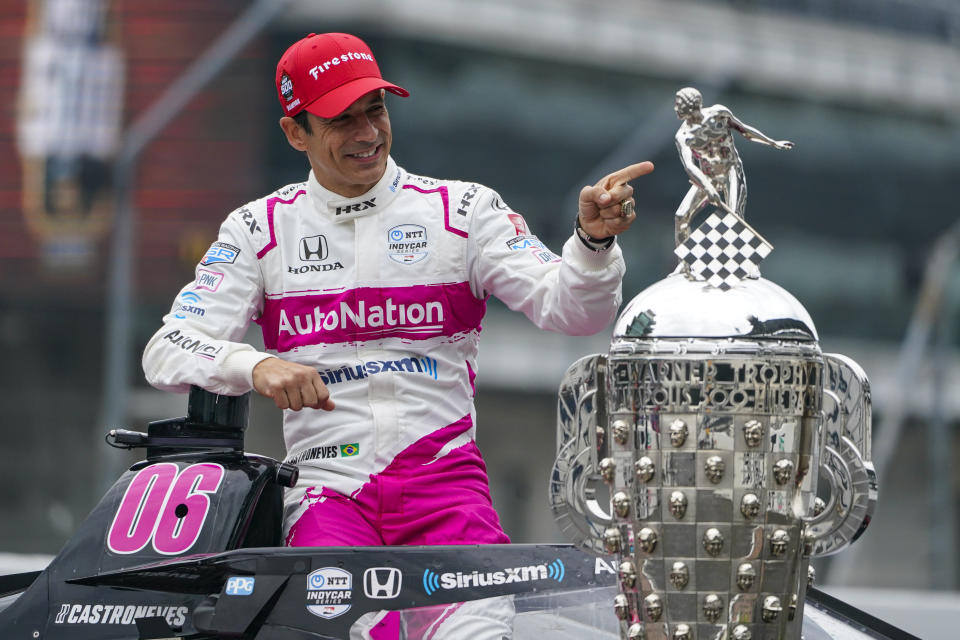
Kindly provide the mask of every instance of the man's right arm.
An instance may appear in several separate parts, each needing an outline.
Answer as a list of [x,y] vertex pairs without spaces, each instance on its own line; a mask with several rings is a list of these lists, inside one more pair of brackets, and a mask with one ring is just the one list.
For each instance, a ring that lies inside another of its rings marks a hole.
[[255,248],[258,238],[241,223],[235,212],[222,224],[218,238],[196,268],[194,281],[186,285],[177,296],[169,313],[164,316],[163,325],[148,342],[143,355],[142,365],[148,382],[159,389],[184,393],[193,384],[215,393],[240,396],[253,388],[253,368],[271,355],[259,351],[241,341],[251,320],[259,316],[262,307],[263,283]]

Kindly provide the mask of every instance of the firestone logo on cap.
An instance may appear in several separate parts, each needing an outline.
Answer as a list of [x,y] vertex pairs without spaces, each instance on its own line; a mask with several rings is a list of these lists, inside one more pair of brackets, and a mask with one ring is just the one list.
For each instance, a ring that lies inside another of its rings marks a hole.
[[[311,68],[308,73],[316,80],[320,73],[327,71],[331,66],[335,66],[353,60],[363,60],[376,63],[372,55],[360,52],[347,52],[349,53],[334,57]],[[379,76],[379,70],[375,71]]]

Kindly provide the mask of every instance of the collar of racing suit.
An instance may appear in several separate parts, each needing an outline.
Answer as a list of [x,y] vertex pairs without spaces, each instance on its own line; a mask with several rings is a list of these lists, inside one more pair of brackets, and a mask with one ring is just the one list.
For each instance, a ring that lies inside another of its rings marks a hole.
[[307,191],[315,208],[335,222],[341,222],[376,213],[388,205],[400,190],[403,170],[396,164],[392,157],[388,157],[387,165],[384,174],[374,187],[362,195],[352,198],[346,198],[323,187],[316,179],[312,169],[309,175],[307,186]]

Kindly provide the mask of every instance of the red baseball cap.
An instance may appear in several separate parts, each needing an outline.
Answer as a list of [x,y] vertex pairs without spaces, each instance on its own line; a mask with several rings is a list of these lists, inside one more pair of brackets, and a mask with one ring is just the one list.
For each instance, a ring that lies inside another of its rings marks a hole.
[[336,117],[364,94],[379,89],[385,89],[399,96],[406,97],[410,94],[403,88],[383,80],[378,66],[369,47],[360,39],[353,35],[342,33],[311,34],[288,47],[277,65],[275,80],[279,98],[286,116],[293,116],[305,109],[309,112],[324,118]]

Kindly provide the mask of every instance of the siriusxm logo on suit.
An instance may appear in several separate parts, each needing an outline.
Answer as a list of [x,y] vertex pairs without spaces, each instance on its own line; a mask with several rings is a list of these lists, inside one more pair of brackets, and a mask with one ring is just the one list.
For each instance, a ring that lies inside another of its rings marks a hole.
[[364,573],[363,579],[364,585],[364,592],[367,597],[373,599],[389,599],[396,598],[400,594],[402,583],[402,575],[400,569],[389,567],[377,567],[367,569]]
[[321,261],[327,258],[328,254],[328,245],[325,236],[321,235],[305,237],[300,239],[299,248],[299,256],[302,261]]

